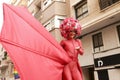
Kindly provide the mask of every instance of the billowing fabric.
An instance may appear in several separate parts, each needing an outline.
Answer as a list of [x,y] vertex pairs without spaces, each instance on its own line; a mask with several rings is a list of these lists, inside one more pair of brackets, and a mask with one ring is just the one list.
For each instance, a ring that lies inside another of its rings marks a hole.
[[[80,64],[78,62],[78,54],[79,54],[83,55],[83,51],[81,41],[77,39],[69,39],[67,40],[62,40],[60,44],[61,44],[61,45],[65,50],[68,54],[71,59],[71,60],[66,66],[65,64],[63,75],[63,80],[83,80],[82,75],[82,71],[80,67]],[[80,46],[80,49],[76,50],[75,47],[77,47]]]
[[1,42],[3,46],[12,60],[20,76],[20,79],[23,80],[62,80],[62,74],[64,66],[65,65],[70,61],[70,59],[64,50],[60,45],[50,34],[47,30],[45,30],[43,26],[28,12],[27,8],[23,7],[17,7],[3,3],[4,17],[4,21],[0,37]]

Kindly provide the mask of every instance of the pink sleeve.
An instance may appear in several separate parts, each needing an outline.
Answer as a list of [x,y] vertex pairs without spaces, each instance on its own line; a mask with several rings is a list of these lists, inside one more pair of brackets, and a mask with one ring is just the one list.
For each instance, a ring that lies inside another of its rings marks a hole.
[[84,51],[83,49],[81,40],[77,39],[77,41],[80,47],[80,49],[78,49],[79,54],[83,55]]

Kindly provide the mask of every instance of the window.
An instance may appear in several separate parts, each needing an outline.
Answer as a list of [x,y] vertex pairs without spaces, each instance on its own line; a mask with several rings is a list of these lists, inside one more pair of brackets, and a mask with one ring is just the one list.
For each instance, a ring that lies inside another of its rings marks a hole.
[[94,49],[97,48],[101,48],[99,47],[103,46],[102,33],[100,33],[102,32],[98,33],[92,36],[93,41],[93,45]]
[[91,66],[83,68],[82,67],[83,73],[83,74],[87,74],[88,75],[84,75],[84,80],[95,80],[94,77],[94,66],[91,65]]
[[87,0],[84,0],[80,1],[77,5],[76,4],[74,8],[75,10],[76,18],[79,19],[80,19],[88,15],[88,9],[87,4]]
[[52,3],[52,0],[44,0],[43,3],[43,9],[44,9]]
[[5,50],[4,55],[5,56],[1,59],[3,60],[7,59],[7,52]]
[[48,23],[44,26],[49,32],[51,29],[50,22]]
[[120,24],[119,26],[118,24],[117,29],[119,40],[120,42]]
[[55,24],[55,28],[59,28],[61,23],[62,23],[63,19],[64,18],[61,18],[57,16],[56,15]]
[[59,28],[61,23],[65,18],[66,17],[61,16],[57,16],[57,15],[53,18],[55,18],[55,23],[54,21],[55,27],[55,28]]
[[120,1],[120,0],[99,0],[100,9],[102,10],[103,9],[119,1]]
[[33,1],[35,0],[28,0],[28,7]]
[[88,68],[89,78],[89,80],[95,80],[94,77],[94,69],[95,68],[92,67]]
[[99,70],[97,71],[98,75],[98,79],[101,80],[109,80],[108,70],[104,69],[105,70]]
[[54,19],[51,19],[51,20],[47,22],[47,25],[46,23],[44,27],[49,31],[50,31],[55,28],[54,25]]

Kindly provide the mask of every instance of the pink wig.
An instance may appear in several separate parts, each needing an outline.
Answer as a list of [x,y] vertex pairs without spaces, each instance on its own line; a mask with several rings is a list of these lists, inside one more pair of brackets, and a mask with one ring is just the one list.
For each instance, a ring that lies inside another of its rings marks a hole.
[[75,31],[76,32],[76,36],[79,36],[81,32],[81,27],[78,21],[72,18],[68,18],[64,19],[60,26],[60,30],[61,34],[64,38],[67,38],[70,31]]

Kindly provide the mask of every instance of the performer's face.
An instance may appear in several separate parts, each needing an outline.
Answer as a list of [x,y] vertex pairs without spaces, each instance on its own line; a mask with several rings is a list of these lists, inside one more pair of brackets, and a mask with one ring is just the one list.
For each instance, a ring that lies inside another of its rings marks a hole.
[[73,39],[76,35],[75,31],[70,31],[68,37],[71,39]]

